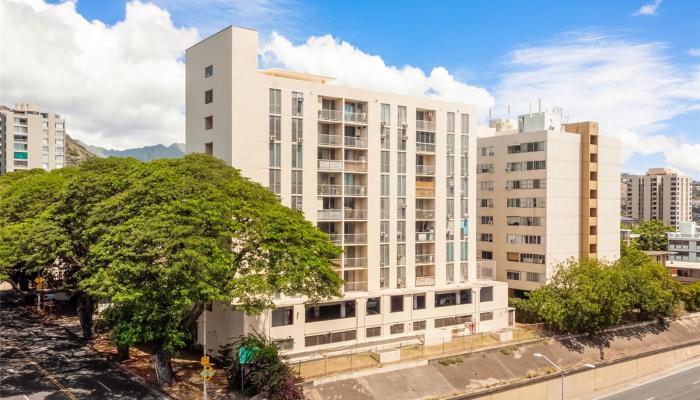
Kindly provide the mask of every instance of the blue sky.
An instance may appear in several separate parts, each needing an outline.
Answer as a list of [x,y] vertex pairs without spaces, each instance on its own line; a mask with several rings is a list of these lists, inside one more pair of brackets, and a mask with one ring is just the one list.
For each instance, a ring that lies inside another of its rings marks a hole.
[[[164,25],[164,31],[177,37],[176,42],[204,37],[230,24],[259,29],[268,63],[311,72],[330,72],[318,66],[322,57],[343,55],[356,64],[368,63],[363,74],[400,74],[408,66],[423,70],[430,91],[441,91],[447,97],[474,99],[486,106],[511,104],[516,111],[525,111],[529,102],[541,97],[545,105],[562,105],[573,119],[600,119],[602,128],[624,141],[625,171],[641,172],[648,167],[670,165],[700,180],[700,2],[680,0],[552,1],[525,2],[521,1],[357,1],[347,2],[329,1],[307,2],[295,0],[156,0],[154,5],[170,14],[173,27]],[[128,1],[99,1],[79,0],[75,5],[78,15],[93,24],[103,24],[109,29],[125,21]],[[335,73],[341,83],[368,86],[376,84],[337,67]],[[85,127],[86,138],[116,147],[126,147],[131,142],[111,140],[108,131],[92,137]],[[372,69],[371,56],[378,56],[386,68]],[[437,67],[444,67],[447,77],[431,73]],[[43,2],[39,0],[7,0],[11,2]],[[294,53],[307,55],[304,61]]]

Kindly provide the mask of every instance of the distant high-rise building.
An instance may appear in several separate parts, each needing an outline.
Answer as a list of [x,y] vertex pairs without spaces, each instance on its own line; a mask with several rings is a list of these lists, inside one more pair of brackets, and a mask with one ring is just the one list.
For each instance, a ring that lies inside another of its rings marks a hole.
[[623,215],[640,221],[655,220],[661,220],[666,224],[678,229],[681,222],[692,221],[692,179],[668,168],[652,168],[644,175],[628,175],[621,183],[625,185],[624,206]]
[[507,284],[490,279],[490,269],[477,263],[475,245],[475,114],[471,105],[358,89],[328,83],[332,78],[277,69],[258,70],[258,32],[231,26],[186,50],[187,152],[209,153],[240,169],[245,176],[268,187],[286,205],[301,211],[344,251],[334,266],[344,282],[343,296],[322,304],[306,304],[304,297],[280,296],[274,299],[277,309],[259,316],[247,315],[232,309],[213,308],[208,317],[209,342],[215,347],[238,335],[256,330],[283,341],[286,351],[297,352],[376,341],[400,340],[404,337],[424,336],[427,340],[451,340],[455,328],[462,332],[487,331],[508,327],[512,315],[507,304]]
[[0,174],[20,170],[39,168],[50,170],[64,167],[65,120],[57,114],[40,110],[38,106],[31,104],[21,103],[12,108],[0,105]]
[[508,281],[510,295],[519,296],[542,285],[553,275],[555,267],[570,258],[579,259],[591,257],[611,261],[619,258],[620,196],[620,157],[618,140],[599,136],[597,122],[562,124],[561,108],[550,111],[532,113],[520,116],[516,128],[500,120],[490,122],[490,127],[483,129],[478,141],[477,160],[477,257],[482,260],[495,260],[498,280]]

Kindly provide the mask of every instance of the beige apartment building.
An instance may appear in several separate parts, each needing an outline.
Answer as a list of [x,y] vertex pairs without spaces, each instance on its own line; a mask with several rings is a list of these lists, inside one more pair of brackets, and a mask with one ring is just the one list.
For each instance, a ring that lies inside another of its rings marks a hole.
[[0,174],[21,170],[40,168],[50,170],[64,167],[65,120],[55,113],[43,111],[36,105],[21,103],[12,108],[0,105]]
[[306,304],[303,298],[273,295],[277,309],[258,316],[242,314],[222,305],[214,305],[207,315],[207,340],[213,350],[233,337],[256,330],[284,341],[286,351],[292,353],[421,336],[428,340],[451,340],[455,330],[460,334],[505,329],[514,316],[507,306],[507,284],[490,280],[490,270],[477,264],[475,240],[475,118],[473,108],[468,105],[332,85],[332,78],[276,69],[258,70],[258,32],[231,26],[186,50],[187,132],[187,152],[207,152],[240,169],[245,176],[270,188],[288,206],[298,209],[343,249],[342,257],[334,262],[338,273],[344,280],[343,296],[323,304]]
[[620,251],[620,153],[618,141],[600,136],[595,121],[563,125],[560,107],[550,111],[532,113],[520,116],[516,127],[510,120],[491,120],[489,128],[481,129],[477,152],[477,258],[495,262],[497,279],[508,283],[510,295],[518,297],[539,287],[552,277],[556,266],[568,259],[596,258],[607,260],[618,259]]
[[681,223],[693,220],[692,216],[693,184],[692,178],[683,175],[669,168],[652,168],[644,175],[627,175],[622,182],[625,187],[623,191],[623,215],[641,221],[658,219],[664,221],[664,223],[678,229]]

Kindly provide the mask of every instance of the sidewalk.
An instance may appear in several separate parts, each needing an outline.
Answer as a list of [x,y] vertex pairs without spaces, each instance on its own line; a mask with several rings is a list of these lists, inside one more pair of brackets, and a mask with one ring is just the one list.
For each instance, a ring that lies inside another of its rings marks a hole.
[[533,356],[534,353],[542,353],[564,368],[569,369],[580,367],[587,362],[595,364],[604,360],[608,361],[684,343],[700,340],[700,314],[689,318],[672,322],[667,328],[656,324],[616,330],[605,337],[590,339],[584,336],[576,338],[549,339],[500,349],[493,349],[461,356],[454,356],[423,366],[382,373],[380,369],[371,375],[334,382],[330,382],[307,388],[307,398],[315,400],[346,398],[373,400],[404,400],[449,397],[476,392],[486,389],[524,381],[556,372],[545,360]]

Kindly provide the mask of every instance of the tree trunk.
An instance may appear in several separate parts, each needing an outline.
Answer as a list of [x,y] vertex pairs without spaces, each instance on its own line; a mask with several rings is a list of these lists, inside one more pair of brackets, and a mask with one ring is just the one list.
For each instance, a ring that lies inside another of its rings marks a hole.
[[117,361],[124,361],[129,359],[130,358],[129,351],[129,346],[127,345],[117,345]]
[[77,310],[82,331],[85,339],[88,340],[92,339],[94,331],[93,328],[93,315],[95,310],[94,303],[92,297],[84,293],[81,293],[77,306]]
[[155,350],[154,354],[151,355],[158,383],[161,386],[172,386],[174,379],[174,374],[171,361],[171,353],[159,345]]

